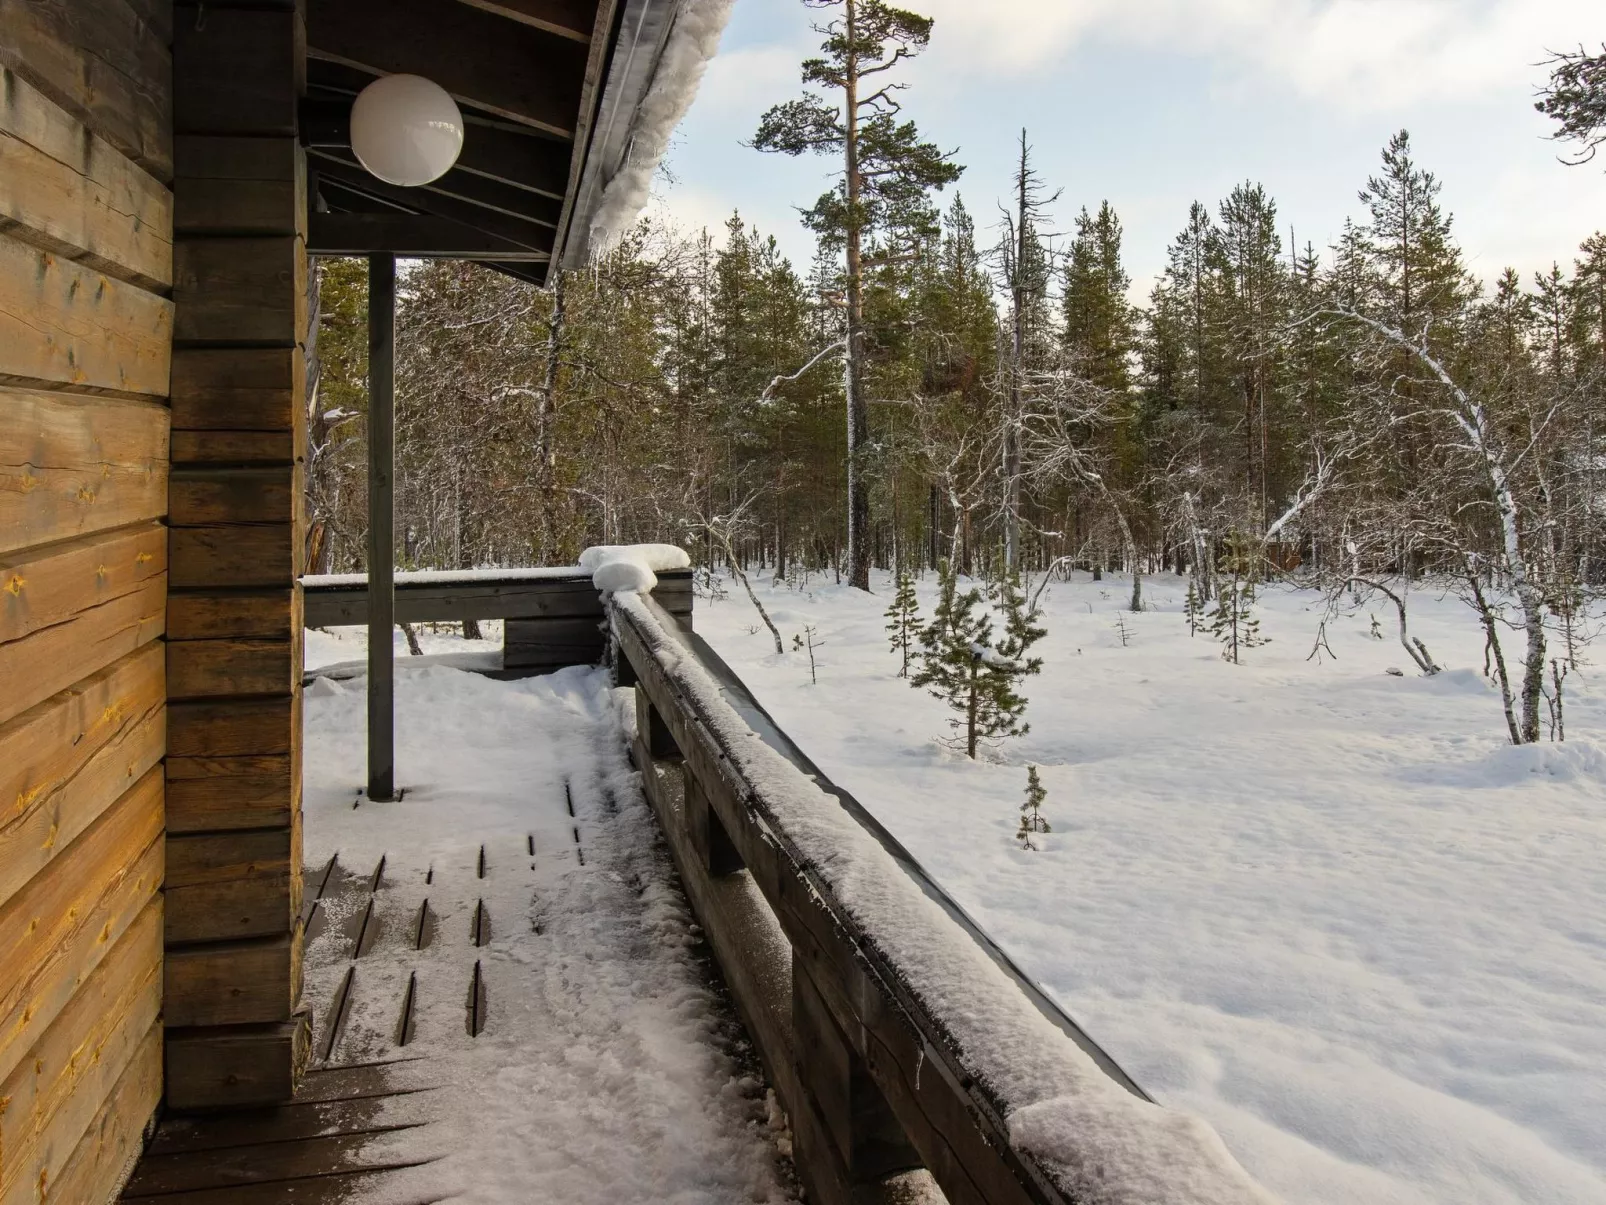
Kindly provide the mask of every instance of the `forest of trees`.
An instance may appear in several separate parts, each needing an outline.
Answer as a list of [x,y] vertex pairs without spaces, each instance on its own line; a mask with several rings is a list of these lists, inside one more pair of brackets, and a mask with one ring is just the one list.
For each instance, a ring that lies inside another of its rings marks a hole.
[[[1119,214],[1091,198],[1064,235],[1047,237],[1044,210],[1058,196],[1035,174],[1024,132],[1014,180],[966,181],[1007,216],[983,224],[952,188],[960,168],[871,107],[881,199],[832,209],[847,175],[807,213],[820,247],[812,263],[794,264],[737,214],[716,234],[647,223],[546,292],[471,263],[422,261],[403,268],[398,324],[398,564],[420,568],[568,563],[591,542],[676,541],[710,566],[731,558],[787,581],[856,579],[850,541],[866,566],[926,571],[946,557],[971,575],[1082,569],[1131,573],[1134,608],[1147,574],[1190,573],[1201,600],[1214,596],[1222,549],[1253,547],[1259,575],[1299,571],[1336,589],[1431,573],[1462,590],[1489,630],[1513,631],[1521,648],[1506,684],[1513,739],[1535,739],[1540,681],[1558,640],[1573,657],[1581,601],[1606,575],[1606,235],[1597,234],[1545,273],[1478,281],[1465,267],[1439,181],[1418,162],[1405,131],[1388,140],[1375,175],[1359,181],[1355,217],[1327,245],[1291,244],[1289,215],[1254,181],[1181,214],[1163,274],[1142,304],[1132,304]],[[309,570],[361,570],[364,553],[365,267],[357,260],[319,262],[318,386],[311,416]],[[765,115],[761,149],[843,153],[840,129],[788,145],[786,121],[808,134],[809,113]],[[899,38],[918,51],[930,23],[878,30],[880,54]],[[834,67],[821,59],[814,81],[829,89]]]

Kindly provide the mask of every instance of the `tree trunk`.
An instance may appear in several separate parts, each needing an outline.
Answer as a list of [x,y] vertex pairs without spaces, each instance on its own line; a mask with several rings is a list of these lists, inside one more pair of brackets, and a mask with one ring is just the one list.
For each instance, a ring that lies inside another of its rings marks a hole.
[[[850,586],[869,591],[870,549],[869,543],[870,507],[864,460],[868,445],[868,405],[863,393],[863,334],[860,194],[862,185],[858,157],[858,62],[856,53],[849,55],[845,84],[845,173],[846,195],[847,340],[844,374],[847,415],[848,566]],[[846,0],[845,33],[850,46],[857,42],[856,0]]]

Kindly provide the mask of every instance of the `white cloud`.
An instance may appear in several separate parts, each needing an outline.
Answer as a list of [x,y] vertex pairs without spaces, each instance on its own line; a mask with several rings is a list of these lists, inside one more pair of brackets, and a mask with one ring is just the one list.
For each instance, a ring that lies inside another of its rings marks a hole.
[[1100,42],[1202,56],[1233,70],[1246,69],[1304,95],[1352,110],[1373,111],[1420,100],[1463,100],[1534,81],[1544,51],[1598,38],[1602,32],[1598,0],[984,0],[927,0],[923,8],[937,18],[932,66],[980,73],[1049,69],[1084,42]]

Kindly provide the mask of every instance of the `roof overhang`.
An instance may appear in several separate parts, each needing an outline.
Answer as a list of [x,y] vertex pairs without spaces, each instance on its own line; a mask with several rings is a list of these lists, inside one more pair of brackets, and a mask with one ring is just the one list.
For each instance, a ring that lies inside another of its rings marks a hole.
[[[308,91],[301,124],[309,170],[309,249],[321,254],[363,254],[386,251],[405,256],[468,258],[545,285],[553,263],[575,266],[585,261],[594,222],[612,181],[635,153],[638,120],[682,10],[699,0],[306,0]],[[351,101],[373,79],[396,72],[422,75],[440,84],[457,100],[467,125],[462,157],[440,180],[417,189],[388,185],[363,170],[350,149],[349,116]]]

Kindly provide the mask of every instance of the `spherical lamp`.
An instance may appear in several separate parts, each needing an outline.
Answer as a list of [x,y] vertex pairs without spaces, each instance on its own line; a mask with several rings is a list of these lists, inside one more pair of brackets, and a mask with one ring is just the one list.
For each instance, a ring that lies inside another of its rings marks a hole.
[[442,87],[418,75],[397,74],[380,78],[363,89],[354,102],[351,113],[351,147],[364,168],[379,179],[395,185],[417,186],[433,182],[451,169],[460,154],[464,138],[464,122],[456,102]]

